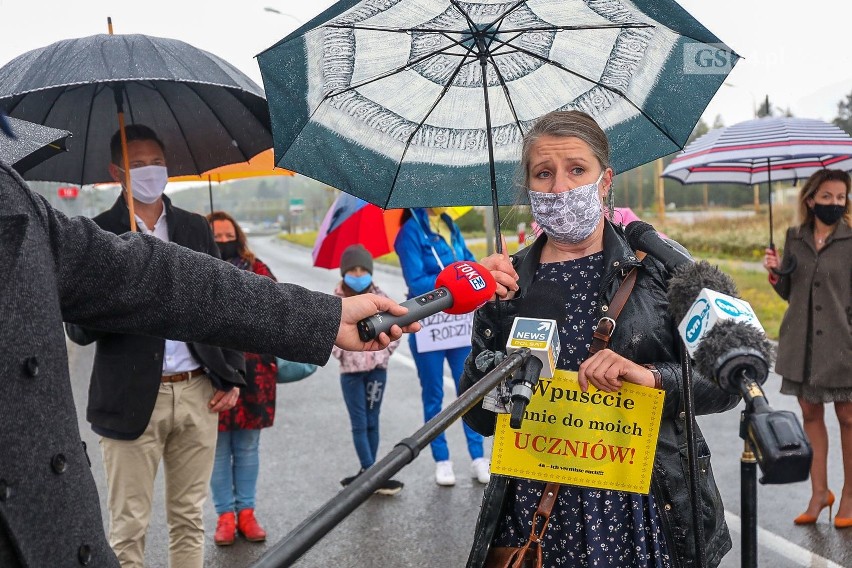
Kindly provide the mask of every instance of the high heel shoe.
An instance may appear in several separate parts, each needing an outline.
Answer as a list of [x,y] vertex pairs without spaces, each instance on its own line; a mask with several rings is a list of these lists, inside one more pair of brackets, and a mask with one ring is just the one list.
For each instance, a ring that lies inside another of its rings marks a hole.
[[852,517],[842,517],[838,516],[834,518],[834,527],[838,529],[851,528],[852,526]]
[[[827,507],[829,508],[829,518],[831,518],[833,507],[835,500],[835,495],[829,489],[827,499],[822,505],[818,514],[814,515],[803,513],[794,519],[794,524],[799,525],[806,525],[815,524],[821,511]],[[852,519],[841,519],[841,524],[848,520],[852,527]],[[839,528],[844,528],[838,526],[836,517],[835,519],[835,526]]]

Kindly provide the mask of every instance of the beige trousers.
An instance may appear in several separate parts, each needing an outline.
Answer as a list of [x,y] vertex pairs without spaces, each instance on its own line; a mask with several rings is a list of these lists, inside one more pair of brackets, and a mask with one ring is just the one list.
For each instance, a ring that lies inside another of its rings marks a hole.
[[202,509],[207,496],[214,459],[218,425],[218,414],[209,412],[208,403],[215,390],[205,374],[183,382],[161,384],[153,413],[145,432],[138,439],[129,441],[101,438],[100,443],[102,449],[108,488],[108,505],[110,522],[109,541],[123,568],[144,568],[145,537],[151,513],[155,477],[162,459],[165,477],[165,495],[169,542],[169,565],[173,568],[203,568],[204,532],[202,521]]

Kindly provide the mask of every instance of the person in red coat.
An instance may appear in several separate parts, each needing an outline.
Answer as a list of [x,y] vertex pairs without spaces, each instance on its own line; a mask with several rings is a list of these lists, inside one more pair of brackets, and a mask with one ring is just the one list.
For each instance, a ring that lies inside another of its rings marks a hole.
[[[259,449],[260,429],[273,426],[276,404],[276,360],[272,354],[246,353],[245,354],[246,384],[236,405],[232,409],[219,413],[218,439],[211,481],[211,492],[218,519],[214,540],[218,546],[233,545],[237,530],[247,541],[264,542],[267,534],[254,516],[256,488],[259,469]],[[248,246],[245,234],[234,218],[222,211],[217,211],[207,215],[222,259],[240,268],[277,281],[268,266],[256,258]]]

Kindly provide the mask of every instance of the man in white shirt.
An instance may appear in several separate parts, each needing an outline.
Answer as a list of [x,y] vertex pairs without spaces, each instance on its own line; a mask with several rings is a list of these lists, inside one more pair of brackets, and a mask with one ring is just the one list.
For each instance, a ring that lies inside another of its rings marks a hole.
[[[207,496],[215,451],[219,412],[235,406],[244,369],[243,353],[199,343],[187,343],[139,335],[106,333],[69,325],[68,332],[73,341],[83,344],[98,341],[91,381],[87,418],[100,436],[108,487],[109,541],[123,568],[143,568],[145,538],[151,511],[154,483],[159,463],[163,461],[169,540],[169,560],[171,568],[202,568],[204,535],[201,511]],[[173,206],[163,193],[168,179],[164,145],[150,128],[132,124],[126,130],[132,194],[137,231],[218,257],[217,247],[205,218]],[[93,219],[102,228],[120,235],[130,230],[126,187],[113,207]],[[108,168],[114,180],[124,185],[125,175],[118,132],[111,141],[112,162]],[[151,274],[150,278],[194,278],[190,266],[185,273]]]

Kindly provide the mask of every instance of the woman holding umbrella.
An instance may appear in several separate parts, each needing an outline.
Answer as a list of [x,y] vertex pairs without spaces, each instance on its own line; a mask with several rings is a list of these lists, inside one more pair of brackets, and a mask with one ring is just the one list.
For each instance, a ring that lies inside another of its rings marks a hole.
[[[626,382],[663,389],[666,393],[650,489],[647,495],[560,485],[541,546],[542,566],[642,566],[661,567],[689,565],[697,561],[692,532],[692,509],[684,473],[687,459],[678,450],[686,445],[684,418],[680,415],[681,371],[675,327],[667,308],[666,283],[669,275],[663,265],[649,256],[640,261],[627,243],[622,230],[604,217],[603,203],[612,182],[608,139],[592,117],[579,111],[551,112],[540,119],[524,137],[519,174],[536,222],[544,233],[512,259],[496,254],[482,260],[498,281],[496,298],[478,310],[474,319],[473,350],[466,362],[461,384],[464,391],[484,376],[481,353],[504,351],[504,342],[520,304],[526,297],[555,298],[551,318],[558,322],[561,347],[557,368],[576,371],[583,391],[590,385],[612,393]],[[468,567],[497,566],[509,547],[521,547],[528,541],[532,518],[544,495],[544,482],[493,475],[486,489]],[[696,425],[697,452],[702,463],[703,533],[708,567],[716,567],[731,546],[722,504],[709,463],[709,449]],[[634,269],[635,281],[614,330],[608,347],[589,355],[595,324],[604,316],[621,284]],[[695,410],[697,414],[721,412],[736,406],[739,398],[724,393],[707,378],[694,375]],[[465,422],[484,435],[494,434],[496,414],[477,406],[465,416]]]
[[836,528],[852,528],[852,287],[852,208],[849,201],[850,175],[843,170],[821,170],[812,174],[799,193],[798,210],[799,225],[788,228],[784,250],[785,267],[796,258],[796,270],[776,272],[781,264],[774,250],[767,248],[763,266],[769,271],[769,280],[778,294],[790,304],[781,324],[776,371],[783,376],[781,392],[796,396],[802,411],[805,430],[813,450],[811,470],[812,495],[806,511],[794,519],[796,525],[815,524],[822,509],[829,507],[829,516],[836,498],[828,487],[827,470],[828,437],[824,421],[824,405],[833,402],[840,426],[841,446],[845,477],[842,496],[834,522]]

